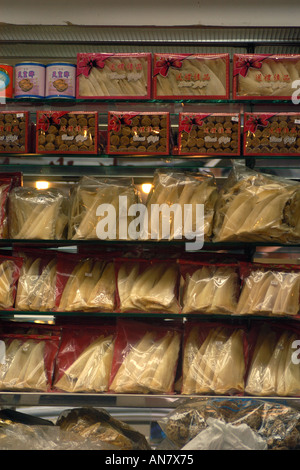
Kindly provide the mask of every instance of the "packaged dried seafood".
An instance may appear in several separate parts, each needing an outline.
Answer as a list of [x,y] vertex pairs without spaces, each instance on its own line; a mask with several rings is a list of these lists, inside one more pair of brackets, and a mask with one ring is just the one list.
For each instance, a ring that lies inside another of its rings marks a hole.
[[237,306],[236,313],[241,315],[246,314],[278,316],[294,316],[298,314],[300,309],[300,271],[299,266],[288,265],[290,266],[267,265],[258,263],[241,263],[242,288]]
[[77,89],[76,94],[77,98],[91,99],[95,98],[100,99],[114,98],[121,99],[149,99],[151,96],[151,53],[77,53]]
[[8,207],[9,195],[11,191],[14,187],[18,187],[22,185],[22,174],[17,172],[15,173],[1,173],[0,182],[0,238],[9,238],[8,229]]
[[36,152],[42,154],[53,154],[57,153],[62,154],[98,154],[98,112],[72,111],[73,112],[62,111],[38,111],[36,117]]
[[245,389],[246,394],[261,396],[300,396],[300,371],[298,355],[299,335],[299,330],[297,326],[285,324],[275,324],[257,323],[252,326],[249,336],[250,359],[247,374]]
[[233,59],[233,99],[286,99],[290,100],[294,91],[293,86],[293,82],[300,79],[300,54],[234,54]]
[[178,147],[178,151],[179,155],[222,155],[226,154],[235,155],[240,155],[240,115],[237,113],[215,113],[205,114],[184,112],[179,114]]
[[179,270],[175,260],[158,260],[136,259],[124,259],[116,260],[117,268],[117,281],[118,309],[121,312],[150,312],[157,313],[161,312],[168,313],[180,313],[180,307],[178,297]]
[[30,147],[30,143],[29,139],[30,135],[30,130],[29,111],[0,111],[0,153],[29,153]]
[[169,155],[170,149],[170,116],[168,112],[129,112],[113,111],[108,113],[108,131],[107,154],[122,155],[126,154],[143,156],[152,155]]
[[279,450],[298,449],[300,444],[299,423],[300,417],[299,410],[295,407],[280,403],[256,399],[240,399],[236,397],[227,399],[213,398],[203,398],[189,399],[179,405],[167,415],[159,420],[159,424],[169,440],[179,449],[183,447],[200,433],[208,427],[208,420],[211,418],[235,425],[246,424],[262,438],[266,442],[268,450]]
[[56,424],[62,430],[76,435],[77,434],[87,439],[93,444],[110,446],[108,450],[151,450],[144,435],[137,431],[132,427],[127,424],[112,417],[105,409],[84,407],[85,408],[75,408],[68,410],[64,410],[57,420]]
[[153,97],[157,99],[212,99],[216,98],[221,99],[225,99],[229,98],[229,54],[183,54],[155,53],[153,56]]
[[54,389],[62,391],[75,393],[80,392],[98,393],[107,391],[108,387],[111,370],[115,339],[115,324],[106,324],[103,322],[101,326],[85,326],[84,330],[81,326],[71,326],[62,328],[61,342],[56,361],[56,366],[54,382]]
[[67,225],[67,208],[68,202],[65,191],[55,188],[44,190],[29,187],[16,187],[10,192],[9,199],[9,237],[13,239],[41,239],[46,240],[63,238],[64,232]]
[[215,209],[214,228],[214,240],[218,242],[225,241],[257,242],[261,241],[287,243],[299,242],[300,236],[300,186],[298,182],[261,173],[261,172],[249,169],[236,163],[220,193]]
[[[212,234],[213,221],[215,209],[215,205],[218,197],[218,191],[214,177],[210,172],[199,172],[195,173],[172,170],[156,170],[153,180],[152,189],[149,194],[146,203],[147,210],[144,219],[141,234],[142,239],[151,239],[155,240],[166,239],[185,239],[189,240],[197,238],[202,238],[207,241]],[[203,204],[203,219],[202,217],[201,206]]]
[[9,334],[1,335],[1,340],[3,341],[5,349],[5,357],[1,363],[0,372],[0,390],[16,390],[49,392],[51,390],[55,359],[58,349],[60,338],[59,333],[57,336],[52,334],[46,335],[36,335],[32,334],[22,335],[21,334]]
[[217,264],[193,262],[188,262],[184,260],[180,260],[180,269],[184,282],[182,300],[182,313],[230,314],[236,311],[240,288],[239,270],[237,264],[229,264],[221,263]]
[[[83,176],[75,187],[71,196],[71,204],[69,220],[69,227],[68,238],[71,239],[129,239],[128,227],[133,217],[127,215],[127,208],[139,202],[138,194],[130,178],[96,178]],[[105,214],[109,209],[109,215]]]
[[58,253],[57,258],[56,302],[56,309],[59,311],[89,311],[112,312],[116,304],[116,283],[114,262],[108,257],[97,255],[86,257],[80,255],[66,254]]
[[253,156],[277,154],[283,156],[300,155],[300,113],[260,113],[244,113],[244,154]]
[[53,311],[55,307],[56,289],[56,284],[57,264],[55,252],[35,249],[31,250],[26,249],[16,253],[23,259],[23,263],[18,281],[15,303],[16,310],[25,311]]
[[17,283],[21,272],[23,261],[21,257],[13,256],[0,256],[0,309],[10,309],[14,307],[17,285]]
[[181,343],[181,334],[180,327],[175,323],[167,324],[154,322],[139,322],[119,320],[117,326],[117,332],[109,390],[116,393],[164,393],[168,394],[173,392],[174,383]]
[[245,331],[243,327],[237,326],[231,324],[213,323],[187,322],[185,325],[182,369],[182,389],[181,393],[185,395],[194,394],[214,394],[218,395],[229,394],[240,394],[244,392],[244,383],[246,368],[246,355],[244,346],[245,338]]

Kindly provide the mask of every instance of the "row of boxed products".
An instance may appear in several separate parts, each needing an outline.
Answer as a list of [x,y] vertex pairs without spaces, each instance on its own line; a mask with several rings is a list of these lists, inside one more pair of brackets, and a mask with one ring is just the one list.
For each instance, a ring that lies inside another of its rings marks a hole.
[[300,396],[300,372],[297,356],[297,345],[299,341],[299,327],[295,324],[268,323],[255,321],[248,326],[224,322],[206,322],[188,321],[184,323],[176,322],[119,319],[115,321],[104,321],[88,325],[76,324],[48,326],[9,325],[3,324],[0,331],[2,359],[0,373],[0,390],[84,393],[155,394],[210,395],[237,395],[295,397]]
[[[138,185],[130,178],[84,176],[71,186],[43,189],[21,185],[21,175],[1,175],[1,206],[0,235],[2,239],[21,240],[99,240],[157,241],[161,240],[195,242],[258,242],[286,244],[300,243],[300,186],[299,182],[267,174],[247,168],[239,162],[234,162],[233,168],[222,186],[218,186],[213,174],[208,171],[191,172],[182,170],[162,169],[156,171],[151,183],[152,187],[144,202]],[[194,249],[199,249],[195,243]]]
[[[14,82],[14,93],[17,98],[45,98],[112,99],[228,99],[230,95],[230,57],[228,53],[217,54],[123,53],[78,53],[77,64],[57,62],[46,65],[34,62],[24,62],[16,64],[14,68],[8,65],[0,65],[0,76],[4,84],[0,96],[13,97],[13,80]],[[295,91],[292,84],[300,78],[300,54],[279,55],[269,54],[233,54],[232,93],[234,99],[290,99]]]
[[[235,156],[240,154],[258,156],[277,154],[285,156],[300,155],[300,113],[294,113],[226,113],[178,113],[178,135],[171,131],[169,112],[108,112],[107,123],[107,131],[99,131],[98,124],[99,117],[97,112],[38,111],[36,115],[36,126],[31,125],[29,111],[5,111],[0,113],[0,153],[75,154],[96,154],[104,152],[110,155],[179,155],[183,156],[204,155],[222,155],[227,154]],[[241,137],[241,122],[243,116],[243,144]]]
[[116,252],[102,253],[83,253],[71,254],[37,249],[19,248],[12,256],[0,258],[0,308],[19,311],[64,312],[97,312],[171,314],[239,315],[255,315],[299,318],[300,302],[300,267],[296,265],[273,265],[234,260],[220,261],[217,256],[201,256],[201,261],[193,262],[188,258],[133,258],[135,253],[129,252],[127,258]]

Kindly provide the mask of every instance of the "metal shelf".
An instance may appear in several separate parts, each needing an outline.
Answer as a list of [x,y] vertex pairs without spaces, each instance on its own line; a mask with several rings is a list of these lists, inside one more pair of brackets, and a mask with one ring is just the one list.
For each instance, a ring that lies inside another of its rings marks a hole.
[[296,27],[221,27],[194,25],[196,26],[121,26],[107,26],[53,25],[49,26],[41,25],[20,25],[2,24],[0,31],[1,57],[5,59],[37,58],[41,59],[76,58],[77,52],[100,52],[104,50],[108,52],[170,52],[170,48],[174,52],[200,53],[241,52],[254,52],[259,48],[260,53],[272,47],[272,53],[300,52],[300,29]]
[[240,396],[236,397],[232,396],[200,395],[155,395],[125,394],[93,394],[56,393],[20,392],[0,392],[0,407],[33,406],[65,406],[66,404],[71,407],[89,406],[100,407],[142,408],[175,408],[182,403],[190,399],[201,398],[216,398],[233,400],[236,398],[247,401],[247,400],[260,399],[273,401],[300,407],[300,401],[299,397],[274,397]]

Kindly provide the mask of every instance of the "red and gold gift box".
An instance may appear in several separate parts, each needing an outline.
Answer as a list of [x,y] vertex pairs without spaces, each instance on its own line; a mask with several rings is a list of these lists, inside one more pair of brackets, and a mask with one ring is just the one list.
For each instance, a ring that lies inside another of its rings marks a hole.
[[36,153],[43,154],[51,154],[55,153],[64,154],[98,154],[98,112],[84,112],[80,111],[76,112],[58,111],[38,111],[36,118]]
[[244,118],[244,155],[259,156],[277,155],[286,156],[300,156],[300,113],[266,113],[261,112],[257,113],[245,113]]
[[29,136],[30,132],[29,113],[28,111],[0,111],[0,153],[20,153],[24,154],[29,153]]
[[291,54],[287,55],[281,54],[276,55],[268,54],[234,54],[233,59],[233,99],[277,100],[292,100],[293,94],[296,90],[293,84],[296,80],[300,80],[300,54]]
[[187,156],[212,155],[222,155],[226,154],[235,155],[240,155],[240,115],[237,113],[214,113],[210,114],[188,113],[179,113],[178,142],[178,154]]
[[230,91],[229,76],[229,54],[161,54],[155,53],[153,56],[153,98],[158,99],[195,99],[199,100],[212,99],[228,99]]
[[147,99],[151,98],[151,75],[152,57],[151,53],[78,53],[77,59],[76,97],[80,99]]
[[107,149],[107,154],[116,155],[136,155],[140,156],[155,155],[169,155],[170,149],[170,116],[168,112],[116,112],[108,112],[108,126]]

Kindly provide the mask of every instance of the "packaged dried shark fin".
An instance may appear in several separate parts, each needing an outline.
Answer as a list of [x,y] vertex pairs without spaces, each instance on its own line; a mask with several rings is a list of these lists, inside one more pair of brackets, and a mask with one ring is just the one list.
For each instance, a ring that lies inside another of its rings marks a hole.
[[[249,263],[244,269],[242,289],[237,308],[237,314],[248,314],[279,315],[283,316],[296,315],[299,311],[300,283],[300,272],[298,266],[292,266],[286,267],[274,265],[254,264]],[[245,263],[240,264],[245,266]]]
[[226,314],[235,312],[236,308],[239,291],[239,280],[238,267],[234,265],[204,263],[200,263],[180,261],[181,269],[181,273],[185,281],[182,301],[183,305],[182,312],[187,313],[197,312],[206,313]]
[[299,239],[300,218],[299,214],[300,204],[300,185],[296,182],[274,176],[265,175],[259,172],[235,164],[235,166],[221,191],[216,207],[216,216],[214,226],[215,241],[277,241],[291,243]]
[[[126,220],[122,218],[122,204],[124,197],[128,207],[138,202],[138,195],[131,179],[101,178],[94,178],[83,176],[73,191],[71,202],[70,216],[68,237],[72,239],[94,239],[106,237],[113,239],[118,239],[126,231],[125,237],[127,238],[128,234],[128,226],[133,217],[130,217]],[[114,220],[110,219],[109,227],[106,227],[107,221],[105,207],[109,206],[114,212]],[[102,229],[97,233],[97,225]],[[118,222],[120,218],[121,230]],[[122,232],[120,235],[119,228]],[[100,210],[102,206],[103,210]]]
[[117,279],[119,303],[119,307],[122,312],[133,310],[133,311],[150,312],[164,312],[179,313],[180,309],[178,298],[178,277],[179,273],[178,268],[174,262],[167,262],[163,260],[148,260],[140,259],[136,260],[128,259],[118,259]]
[[186,330],[187,340],[184,345],[184,358],[187,353],[190,360],[183,360],[183,375],[182,394],[204,394],[208,393],[221,394],[231,394],[242,393],[244,390],[244,377],[246,369],[244,350],[244,333],[242,328],[236,327],[229,329],[221,325],[216,326],[207,324],[201,325],[194,322],[186,324]]
[[85,348],[73,363],[64,371],[62,376],[55,384],[55,388],[69,392],[100,392],[107,391],[113,354],[114,340],[112,335],[107,336],[103,334]]
[[263,380],[265,372],[265,369],[271,358],[273,352],[276,345],[276,333],[273,331],[269,331],[264,328],[260,331],[257,339],[252,359],[249,370],[245,388],[245,391],[251,395],[262,395],[263,389]]
[[116,283],[115,276],[115,267],[113,262],[107,262],[103,267],[102,271],[98,280],[91,291],[87,299],[87,307],[93,309],[104,311],[113,311],[115,304]]
[[15,302],[16,288],[17,282],[19,277],[23,262],[21,258],[15,257],[9,257],[5,258],[0,256],[0,309],[8,309],[13,307]]
[[56,229],[57,221],[62,209],[62,206],[65,196],[63,192],[57,189],[39,190],[34,188],[20,187],[16,187],[11,191],[9,199],[9,237],[15,239],[56,239],[57,234]]
[[132,346],[132,348],[128,354],[124,359],[110,386],[110,390],[119,393],[146,393],[149,391],[138,383],[138,377],[142,370],[143,371],[148,361],[152,354],[155,334],[150,331],[145,333],[141,340],[137,344]]
[[181,336],[177,325],[170,328],[162,324],[154,324],[139,322],[124,322],[119,319],[116,341],[115,355],[113,361],[111,381],[109,390],[116,393],[172,393],[174,385],[175,376],[181,341]]
[[[205,173],[194,173],[175,171],[156,170],[153,180],[152,189],[148,196],[146,203],[147,211],[143,226],[141,232],[141,238],[158,240],[165,239],[179,239],[183,238],[188,239],[203,239],[208,240],[212,234],[214,212],[217,200],[218,192],[214,177],[209,172]],[[204,218],[202,227],[202,219],[199,209],[200,205],[204,205]]]

